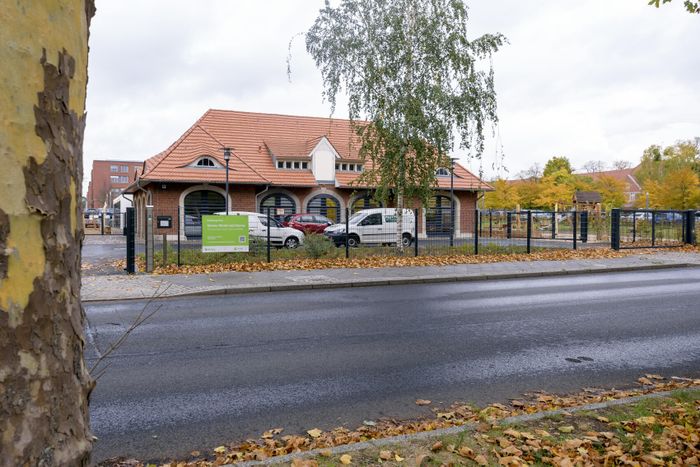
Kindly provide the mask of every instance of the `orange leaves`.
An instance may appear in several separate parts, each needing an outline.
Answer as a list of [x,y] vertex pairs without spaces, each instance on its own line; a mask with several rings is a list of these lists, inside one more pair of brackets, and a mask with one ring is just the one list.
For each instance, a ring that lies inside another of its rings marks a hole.
[[[432,440],[416,453],[386,449],[373,453],[370,460],[360,454],[348,453],[335,459],[343,465],[359,465],[404,462],[412,466],[417,459],[426,460],[430,457],[451,456],[455,465],[464,464],[467,459],[479,465],[519,466],[537,464],[572,465],[697,465],[700,454],[700,404],[695,399],[684,404],[682,399],[663,399],[665,405],[646,412],[629,411],[630,415],[625,417],[616,412],[564,415],[562,420],[544,419],[523,426],[503,427],[497,421],[511,416],[579,406],[656,392],[699,388],[700,380],[681,378],[664,379],[657,375],[646,375],[653,385],[644,384],[636,389],[618,390],[586,389],[579,393],[566,396],[540,393],[529,394],[508,404],[495,403],[481,409],[457,402],[449,407],[430,408],[432,415],[411,420],[378,419],[351,429],[343,427],[328,429],[313,428],[300,435],[281,436],[282,427],[265,431],[258,440],[252,439],[238,444],[224,445],[213,449],[215,461],[202,459],[170,465],[193,467],[211,467],[246,461],[258,461],[288,454],[319,449],[325,464],[333,457],[332,447],[468,424],[480,423],[470,435],[473,442],[457,444],[444,439]],[[316,466],[316,460],[294,460],[296,467]],[[433,403],[419,398],[415,403],[425,407]]]
[[[651,253],[644,251],[614,251],[608,248],[584,249],[574,251],[569,249],[538,251],[529,254],[498,254],[464,255],[458,254],[427,256],[388,256],[384,255],[350,258],[329,258],[311,259],[301,256],[294,259],[274,260],[269,263],[261,261],[252,262],[242,261],[219,263],[176,266],[177,265],[159,266],[155,268],[154,274],[205,274],[234,271],[239,272],[255,272],[285,270],[301,270],[347,268],[356,269],[392,267],[433,266],[448,266],[462,264],[481,264],[503,262],[513,262],[550,261],[580,259],[596,259],[619,258],[634,254]],[[137,260],[140,271],[145,267],[143,259]],[[115,267],[125,267],[124,260],[115,262]]]

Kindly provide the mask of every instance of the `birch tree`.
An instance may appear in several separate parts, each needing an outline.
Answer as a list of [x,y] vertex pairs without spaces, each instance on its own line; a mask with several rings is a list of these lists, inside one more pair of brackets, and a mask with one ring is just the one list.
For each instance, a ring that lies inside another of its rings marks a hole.
[[[486,34],[472,40],[467,37],[468,9],[461,0],[343,0],[334,8],[328,0],[306,35],[306,47],[321,72],[324,85],[323,95],[335,110],[337,96],[344,90],[349,100],[348,112],[351,120],[366,122],[355,126],[360,142],[360,156],[369,163],[359,182],[376,189],[375,196],[381,200],[394,199],[401,226],[403,209],[408,200],[420,200],[425,204],[436,186],[435,169],[449,166],[448,154],[458,145],[479,158],[484,150],[484,132],[488,125],[497,121],[494,74],[490,59],[506,39],[500,34]],[[397,229],[397,246],[401,249],[401,229]]]
[[28,465],[55,466],[86,465],[89,461],[92,439],[89,428],[88,399],[92,384],[83,360],[83,328],[84,314],[80,301],[80,248],[83,234],[80,201],[82,178],[82,149],[87,75],[88,27],[95,10],[93,0],[50,0],[27,2],[0,0],[0,53],[2,92],[0,96],[0,240],[0,466]]

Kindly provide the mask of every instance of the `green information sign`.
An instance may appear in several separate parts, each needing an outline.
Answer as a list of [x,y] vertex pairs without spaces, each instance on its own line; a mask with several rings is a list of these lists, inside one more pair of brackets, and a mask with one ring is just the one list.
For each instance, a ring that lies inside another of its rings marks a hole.
[[249,220],[247,215],[234,215],[230,216],[220,215],[204,215],[202,218],[202,252],[249,252]]

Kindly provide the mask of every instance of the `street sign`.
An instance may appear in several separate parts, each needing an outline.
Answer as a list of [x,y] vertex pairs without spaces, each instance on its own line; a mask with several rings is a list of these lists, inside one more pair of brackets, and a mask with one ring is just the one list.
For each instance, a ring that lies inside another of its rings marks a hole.
[[208,215],[202,216],[202,252],[206,253],[213,252],[249,252],[249,220],[247,215],[234,215],[230,216]]

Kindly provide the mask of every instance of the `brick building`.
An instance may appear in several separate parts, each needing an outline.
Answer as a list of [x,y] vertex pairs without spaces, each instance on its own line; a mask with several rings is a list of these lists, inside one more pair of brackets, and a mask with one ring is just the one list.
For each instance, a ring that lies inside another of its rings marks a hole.
[[[264,212],[271,207],[276,215],[304,212],[323,215],[338,223],[344,220],[346,207],[352,212],[380,205],[371,196],[371,191],[354,183],[368,164],[359,158],[357,139],[348,120],[215,110],[209,110],[188,130],[166,150],[145,161],[126,191],[133,194],[139,235],[143,235],[146,205],[154,205],[154,216],[171,216],[172,228],[157,229],[155,233],[176,236],[187,237],[189,228],[197,223],[201,215],[225,211],[225,164],[223,148],[231,148],[229,167],[229,210]],[[457,163],[454,170],[455,232],[457,237],[472,231],[474,211],[478,193],[492,188]],[[450,168],[441,168],[436,175],[437,184],[435,195],[418,220],[420,236],[436,235],[449,232],[450,202]]]
[[87,208],[94,209],[106,207],[108,208],[112,207],[112,201],[118,197],[121,193],[134,179],[136,170],[143,166],[143,162],[137,161],[95,160],[92,165],[90,181],[88,186],[87,199]]

